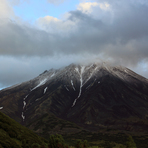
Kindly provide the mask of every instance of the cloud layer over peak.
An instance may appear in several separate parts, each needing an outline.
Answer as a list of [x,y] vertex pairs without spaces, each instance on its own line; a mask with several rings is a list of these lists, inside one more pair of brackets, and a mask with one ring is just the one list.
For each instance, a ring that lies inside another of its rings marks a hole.
[[[13,12],[13,8],[8,0],[2,0],[0,3],[3,9],[0,10],[0,59],[4,61],[3,64],[8,67],[6,60],[7,59],[10,65],[20,60],[20,65],[23,64],[24,57],[28,58],[29,63],[23,67],[32,73],[31,66],[36,69],[34,73],[30,77],[35,76],[37,72],[44,70],[38,66],[39,62],[34,62],[34,60],[41,59],[43,65],[48,69],[52,67],[58,67],[63,66],[72,62],[76,62],[85,57],[90,60],[96,58],[114,63],[117,63],[126,66],[147,77],[148,77],[148,71],[145,70],[148,64],[148,21],[147,17],[148,9],[148,2],[137,0],[111,0],[113,1],[105,0],[96,0],[92,2],[81,1],[75,10],[67,12],[60,17],[62,18],[56,18],[47,14],[45,17],[39,17],[33,25],[25,22],[21,19],[18,19]],[[11,81],[4,83],[5,77],[1,72],[2,77],[0,79],[0,83],[7,85],[12,85]],[[25,77],[24,75],[18,82],[22,80],[23,81],[29,78],[29,75]],[[61,61],[58,65],[55,61],[60,57]],[[47,1],[51,3],[64,2],[62,1]],[[9,68],[5,68],[5,73],[9,72]],[[10,62],[8,57],[11,57]],[[17,83],[17,78],[15,82]],[[21,67],[17,66],[21,69]]]

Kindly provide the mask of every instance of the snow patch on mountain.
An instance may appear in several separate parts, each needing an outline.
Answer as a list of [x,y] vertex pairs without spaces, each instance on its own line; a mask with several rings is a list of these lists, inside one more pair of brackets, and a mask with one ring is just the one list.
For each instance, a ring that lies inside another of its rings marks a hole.
[[55,73],[53,73],[50,77],[53,78],[51,77],[55,76]]
[[[90,73],[89,77],[88,78],[83,85],[87,83],[91,78],[97,70],[98,69],[97,65],[94,70],[91,72]],[[88,68],[90,68],[95,65],[92,65]]]
[[83,77],[82,76],[85,70],[85,66],[81,66],[80,68],[80,72],[79,69],[76,67],[75,69],[78,73],[80,77],[80,88],[78,97],[74,100],[72,107],[74,106],[78,98],[81,96],[83,84]]
[[45,94],[48,88],[47,86],[44,90],[44,94]]
[[85,88],[87,89],[92,85],[90,85]]
[[82,66],[80,72],[79,71],[80,79],[80,89],[78,97],[78,99],[81,95],[83,84],[83,79],[82,75],[84,72],[85,66]]
[[77,66],[75,69],[79,74],[79,70]]
[[46,78],[42,80],[41,80],[39,84],[32,89],[30,90],[32,91],[39,87],[43,85],[47,82],[47,78]]
[[75,92],[76,90],[74,86],[72,79],[71,81],[72,86],[74,90]]
[[28,95],[27,94],[23,100],[23,111],[21,116],[24,122],[25,119],[24,112],[27,102],[26,104],[26,101],[25,101],[29,94]]
[[23,111],[21,116],[24,122],[25,119],[24,112]]
[[75,99],[73,103],[72,108],[76,103],[77,99]]
[[24,107],[23,105],[23,110],[26,106],[26,103],[27,102],[23,101]]
[[68,92],[69,90],[66,86],[65,84],[64,87],[65,87]]

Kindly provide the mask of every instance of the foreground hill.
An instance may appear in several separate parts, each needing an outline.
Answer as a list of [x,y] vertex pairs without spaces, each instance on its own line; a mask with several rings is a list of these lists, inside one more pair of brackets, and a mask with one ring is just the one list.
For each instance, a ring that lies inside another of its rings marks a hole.
[[12,119],[0,112],[0,148],[15,148],[30,147],[34,144],[42,145],[40,146],[46,145],[45,139],[42,138],[33,133],[33,132],[25,127],[24,127]]
[[101,64],[96,63],[89,65],[78,65],[72,64],[64,68],[56,70],[52,69],[43,73],[34,79],[0,91],[0,106],[1,112],[5,113],[18,122],[32,129],[39,134],[44,136],[56,132],[63,134],[70,134],[80,132],[81,128],[91,131],[110,130],[115,130],[146,133],[148,132],[148,80],[127,68],[119,66],[114,67],[104,63]]

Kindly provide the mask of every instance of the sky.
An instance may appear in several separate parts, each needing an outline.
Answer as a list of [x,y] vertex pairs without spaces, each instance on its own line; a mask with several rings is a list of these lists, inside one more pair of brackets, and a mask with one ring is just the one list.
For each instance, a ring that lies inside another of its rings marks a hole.
[[35,0],[0,0],[0,76],[0,89],[29,80],[37,76],[44,71],[53,68],[60,68],[68,65],[72,63],[77,63],[82,62],[86,63],[99,61],[103,61],[117,65],[121,65],[129,68],[139,74],[147,78],[148,78],[148,1],[146,0],[41,0],[43,1]]

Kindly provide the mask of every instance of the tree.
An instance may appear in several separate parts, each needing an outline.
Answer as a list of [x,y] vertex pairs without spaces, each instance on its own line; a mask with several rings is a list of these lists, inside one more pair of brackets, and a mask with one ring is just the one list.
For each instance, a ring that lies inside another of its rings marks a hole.
[[22,142],[22,148],[30,148],[28,142],[24,139]]
[[80,139],[78,140],[77,141],[75,147],[78,148],[88,148],[88,144],[87,140],[81,141]]
[[32,146],[32,148],[40,148],[40,145],[37,143],[33,143]]
[[127,148],[137,148],[137,147],[131,135],[130,137],[129,135],[128,140],[126,143]]
[[62,136],[57,134],[55,135],[51,135],[49,139],[49,146],[48,144],[49,148],[66,148],[70,147],[66,144],[65,143],[65,142]]
[[79,138],[79,140],[77,140],[75,147],[78,148],[83,148],[82,142]]

